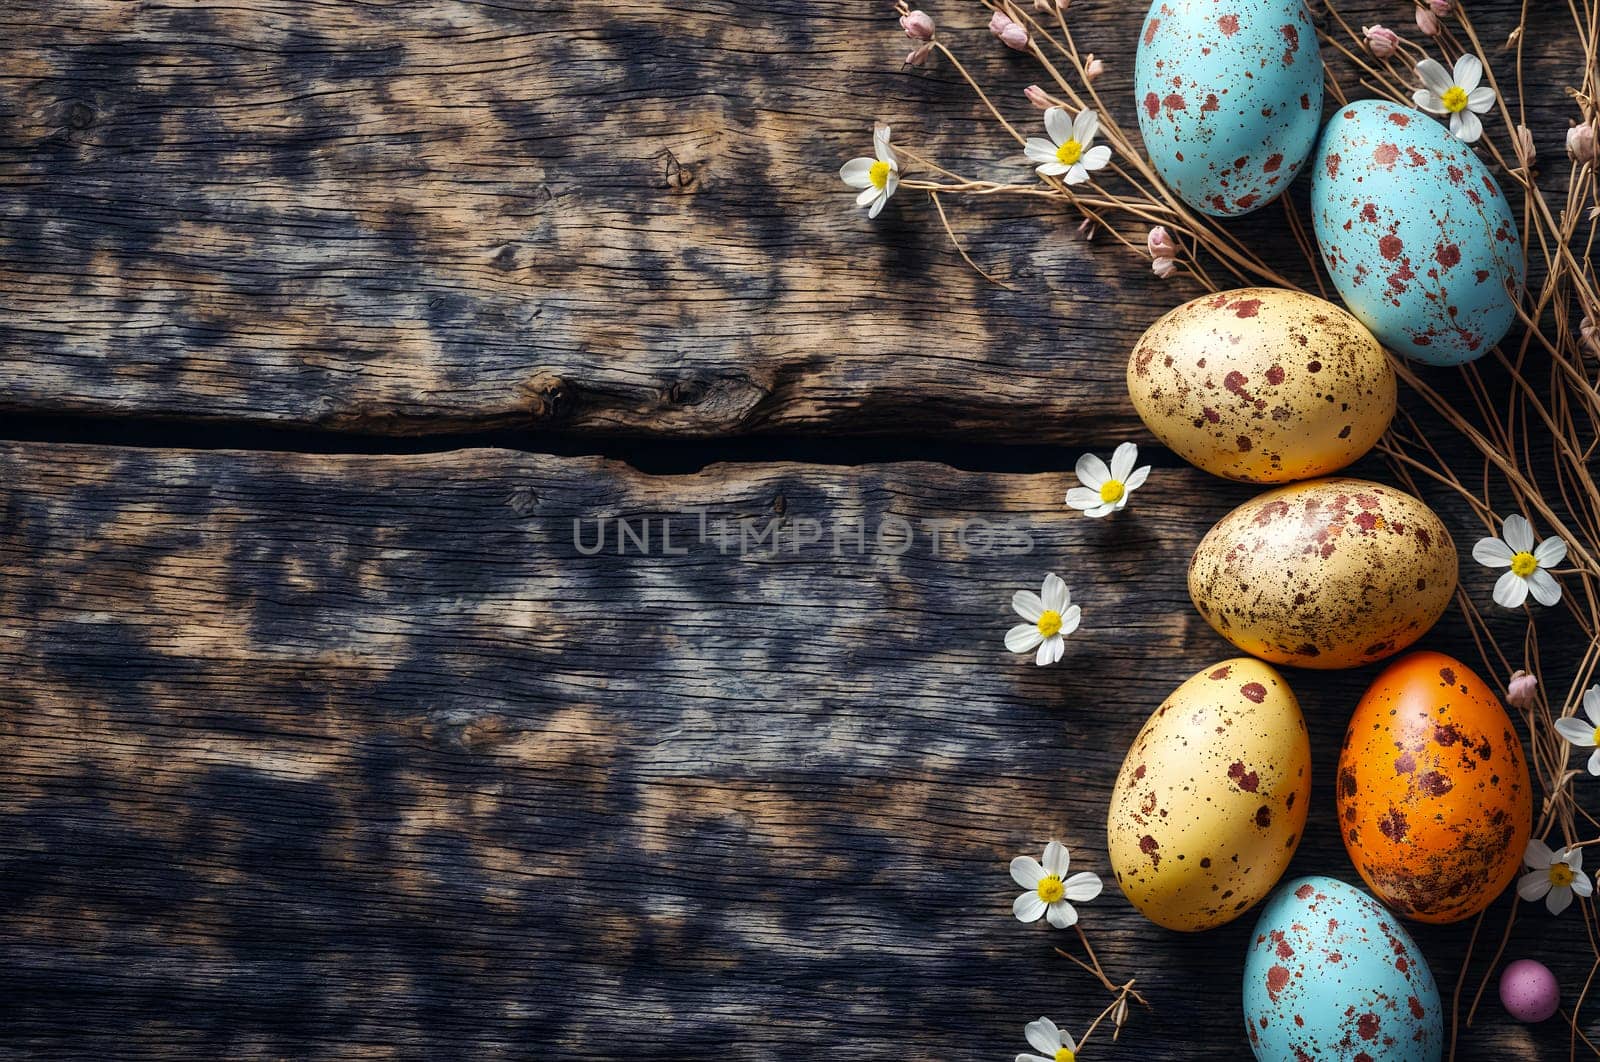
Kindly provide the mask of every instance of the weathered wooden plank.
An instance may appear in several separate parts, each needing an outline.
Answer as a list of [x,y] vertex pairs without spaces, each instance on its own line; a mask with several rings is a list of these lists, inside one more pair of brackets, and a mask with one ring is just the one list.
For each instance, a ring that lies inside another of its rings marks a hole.
[[[1160,468],[1121,518],[1090,522],[1062,508],[1063,475],[971,475],[936,466],[722,465],[688,477],[649,477],[618,463],[484,450],[406,457],[335,457],[0,444],[0,927],[9,979],[0,1053],[8,1057],[814,1058],[843,1050],[863,1059],[1011,1057],[1025,1022],[1043,1013],[1080,1024],[1101,999],[1088,979],[1048,950],[1064,937],[1012,920],[1006,861],[1057,835],[1082,866],[1107,874],[1102,818],[1121,754],[1147,714],[1182,677],[1231,654],[1186,602],[1183,563],[1209,524],[1250,491],[1185,469]],[[1237,979],[1247,924],[1188,939],[1145,924],[1112,887],[1085,915],[1114,973],[1140,976],[1157,1009],[1096,1058],[1243,1058]],[[1290,674],[1312,727],[1316,774],[1311,824],[1293,869],[1354,877],[1333,824],[1331,774],[1347,713],[1371,672]],[[1039,670],[1002,649],[1010,594],[1053,568],[1066,574],[1086,614],[1063,667]],[[1511,1028],[1491,1008],[1460,1058],[1564,1057],[1559,1031]],[[776,554],[698,541],[696,510],[762,531],[779,518]],[[586,555],[597,517],[651,522],[651,549]],[[936,552],[924,522],[979,520],[1027,533],[1030,549],[945,534]],[[1534,916],[1518,937],[1575,978],[1584,960]],[[1416,936],[1448,985],[1466,930],[1419,927]],[[1469,655],[1454,612],[1426,644]],[[903,553],[897,518],[916,531]]]
[[[1026,173],[947,66],[907,75],[895,67],[905,48],[887,2],[685,0],[664,6],[509,0],[452,3],[148,2],[13,0],[0,18],[0,410],[209,419],[384,433],[432,433],[505,426],[697,436],[757,432],[966,434],[1013,441],[1096,439],[1136,424],[1121,387],[1123,356],[1146,323],[1193,291],[1160,284],[1116,246],[1084,246],[1068,218],[1013,203],[950,206],[976,257],[1019,289],[989,287],[960,263],[926,206],[907,194],[876,224],[851,209],[836,166],[866,146],[876,117],[975,175]],[[942,23],[1020,123],[1037,121],[1019,91],[1037,76],[1027,62],[988,39],[977,3],[934,4]],[[1127,100],[1140,4],[1080,5],[1072,13],[1083,41],[1106,59],[1108,98]],[[1531,101],[1531,123],[1550,153],[1559,150],[1570,108],[1554,90]],[[1475,2],[1489,38],[1505,31],[1519,0]],[[1240,226],[1295,257],[1276,213]],[[1393,3],[1365,0],[1351,9],[1358,22],[1404,17]]]

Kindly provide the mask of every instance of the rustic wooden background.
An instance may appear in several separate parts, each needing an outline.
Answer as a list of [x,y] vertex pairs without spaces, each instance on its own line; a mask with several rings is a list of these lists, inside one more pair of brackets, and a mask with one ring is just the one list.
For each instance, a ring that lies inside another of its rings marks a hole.
[[[1145,437],[1121,387],[1125,352],[1153,317],[1190,294],[1039,207],[997,203],[953,212],[976,256],[1019,290],[987,286],[960,263],[924,203],[902,195],[876,224],[850,209],[836,166],[868,145],[874,117],[973,172],[1008,172],[1009,151],[945,66],[907,73],[889,5],[840,0],[580,2],[11,0],[0,12],[0,931],[8,983],[0,1002],[0,1056],[22,1058],[1009,1059],[1040,1013],[1080,1029],[1104,997],[1050,946],[1068,938],[1011,919],[1007,860],[1056,836],[1107,879],[1102,817],[1120,756],[1146,716],[1181,679],[1232,654],[1187,603],[1185,559],[1212,522],[1251,494],[1148,451],[1158,470],[1125,515],[1090,523],[1061,506],[1078,451]],[[1196,938],[1156,930],[1112,888],[1084,916],[1112,973],[1138,977],[1155,1007],[1092,1058],[1236,1059],[1245,1055],[1237,985],[1249,920]],[[1330,767],[1368,672],[1290,674],[1314,734],[1317,803],[1293,870],[1355,878],[1331,821]],[[1086,610],[1062,667],[1041,671],[1003,651],[1009,595],[1056,569]],[[1139,4],[1080,1],[1071,14],[1127,99]],[[1561,1030],[1516,1027],[1490,1002],[1459,1058],[1566,1057]],[[1021,90],[1033,73],[987,38],[975,3],[930,6],[982,75]],[[1587,970],[1578,925],[1532,913],[1512,953],[1544,956],[1573,987]],[[1557,153],[1566,126],[1557,26],[1532,49],[1550,89],[1528,103],[1542,151]],[[778,520],[778,548],[741,556],[695,538],[699,513],[758,531]],[[585,555],[600,517],[651,527],[653,550]],[[1454,983],[1467,928],[1415,929],[1446,992]],[[972,517],[1013,529],[962,543],[924,524]],[[1476,661],[1454,609],[1426,644]],[[1491,38],[1511,28],[1516,0],[1474,4]],[[1371,0],[1352,19],[1405,24],[1407,5]],[[1289,251],[1273,216],[1240,227]],[[1477,533],[1459,510],[1441,506],[1464,546]],[[1490,577],[1467,562],[1467,586],[1486,599]]]

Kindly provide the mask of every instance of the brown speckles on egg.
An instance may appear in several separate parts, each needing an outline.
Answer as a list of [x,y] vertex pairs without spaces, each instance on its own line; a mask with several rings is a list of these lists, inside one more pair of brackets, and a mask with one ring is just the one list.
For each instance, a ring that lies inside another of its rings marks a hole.
[[1416,641],[1435,623],[1454,595],[1458,562],[1454,547],[1438,518],[1421,501],[1396,489],[1358,480],[1333,478],[1279,488],[1240,506],[1220,521],[1202,541],[1190,563],[1189,592],[1201,614],[1223,636],[1244,650],[1269,661],[1321,668],[1353,667],[1389,656]]
[[[1337,791],[1340,816],[1351,858],[1370,887],[1391,906],[1421,921],[1444,923],[1472,917],[1494,900],[1514,878],[1531,829],[1532,791],[1510,721],[1493,692],[1466,665],[1440,654],[1421,651],[1394,662],[1373,682],[1352,717],[1340,759],[1340,773],[1357,779],[1360,792]],[[1393,763],[1393,770],[1376,767],[1385,758]]]
[[[1396,381],[1386,355],[1355,318],[1316,297],[1277,289],[1251,288],[1204,297],[1177,308],[1150,327],[1130,357],[1126,381],[1136,409],[1155,435],[1182,457],[1215,474],[1248,482],[1286,482],[1332,473],[1364,454],[1385,431],[1395,408]],[[1282,355],[1287,341],[1308,355],[1304,374],[1283,364]],[[1225,364],[1208,369],[1206,359],[1220,348],[1228,351]]]
[[1200,671],[1173,692],[1153,714],[1134,741],[1114,787],[1106,822],[1112,868],[1128,900],[1151,920],[1170,928],[1193,931],[1220,925],[1259,901],[1290,861],[1305,821],[1311,783],[1309,738],[1295,698],[1279,674],[1258,660],[1237,658]]

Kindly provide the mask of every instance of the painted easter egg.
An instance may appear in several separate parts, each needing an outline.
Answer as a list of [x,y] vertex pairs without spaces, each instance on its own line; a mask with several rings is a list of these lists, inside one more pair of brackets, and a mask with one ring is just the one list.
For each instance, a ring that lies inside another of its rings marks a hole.
[[1357,479],[1337,477],[1279,487],[1246,502],[1221,519],[1199,544],[1189,566],[1188,585],[1193,604],[1212,627],[1241,650],[1269,661],[1319,669],[1349,668],[1385,659],[1415,642],[1440,618],[1455,592],[1458,575],[1457,551],[1440,519],[1420,500],[1395,488]]
[[1316,235],[1328,270],[1346,305],[1384,345],[1401,354],[1434,365],[1454,365],[1478,359],[1504,337],[1515,320],[1515,304],[1507,286],[1520,289],[1526,272],[1518,226],[1499,184],[1468,145],[1451,135],[1445,126],[1427,114],[1386,101],[1363,100],[1339,109],[1327,123],[1313,167],[1312,208]]
[[1311,765],[1309,738],[1296,697],[1275,669],[1257,660],[1237,657],[1203,670],[1179,686],[1151,716],[1132,743],[1113,789],[1108,817],[1108,850],[1118,884],[1133,905],[1151,921],[1174,930],[1201,931],[1231,921],[1266,895],[1284,872],[1303,832],[1310,793]]
[[1419,947],[1393,915],[1359,889],[1325,875],[1292,879],[1277,890],[1262,909],[1246,957],[1244,977],[1244,1011],[1251,1048],[1258,1062],[1304,1062],[1311,1059],[1354,1059],[1369,1062],[1438,1062],[1443,1053],[1444,1013],[1436,983]]
[[1159,440],[1184,459],[1213,474],[1246,482],[1281,483],[1326,475],[1343,468],[1366,453],[1386,431],[1396,406],[1396,379],[1386,354],[1363,325],[1342,309],[1308,294],[1273,288],[1249,288],[1198,298],[1167,313],[1145,332],[1131,354],[1126,375],[1130,397],[1143,422]]
[[1213,216],[1237,216],[1259,209],[1280,195],[1303,167],[1316,142],[1323,104],[1323,70],[1316,31],[1302,0],[1154,0],[1146,17],[1136,56],[1135,81],[1139,123],[1149,157],[1167,184],[1190,205]]
[[1528,767],[1514,725],[1492,690],[1462,662],[1435,652],[1417,652],[1395,661],[1374,680],[1353,714],[1339,762],[1336,790],[1340,825],[1351,861],[1377,896],[1402,915],[1428,923],[1451,923],[1478,914],[1503,892],[1516,875],[1531,832],[1532,796]]
[[1547,966],[1535,960],[1521,959],[1510,963],[1504,968],[1499,984],[1499,994],[1502,1004],[1510,1015],[1519,1021],[1532,1024],[1545,1021],[1556,1013],[1560,1004],[1560,987],[1555,975]]

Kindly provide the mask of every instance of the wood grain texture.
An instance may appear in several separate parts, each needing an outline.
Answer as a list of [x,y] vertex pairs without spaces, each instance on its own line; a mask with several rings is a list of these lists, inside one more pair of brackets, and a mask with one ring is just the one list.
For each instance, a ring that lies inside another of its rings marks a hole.
[[[874,224],[852,208],[836,167],[868,147],[874,118],[969,174],[997,178],[1028,172],[946,63],[920,74],[897,68],[906,47],[887,2],[682,0],[666,5],[522,0],[369,3],[287,0],[11,0],[0,20],[0,410],[197,419],[382,433],[438,433],[508,426],[702,437],[754,432],[972,435],[995,441],[1096,440],[1138,424],[1121,386],[1124,357],[1145,325],[1194,290],[1160,283],[1120,248],[1075,239],[1073,218],[1019,203],[950,204],[975,257],[1019,290],[990,287],[959,262],[925,201],[906,193]],[[977,3],[934,4],[945,31],[1019,124],[1038,121],[1019,93],[1037,71],[989,38]],[[1141,3],[1081,4],[1071,12],[1084,42],[1107,60],[1107,98],[1128,101]],[[1529,120],[1547,156],[1558,157],[1570,109],[1558,90],[1530,99]],[[1272,210],[1235,227],[1294,260],[1280,215]],[[1520,0],[1478,0],[1486,39],[1503,36]],[[1398,4],[1365,0],[1350,7],[1355,22],[1402,19]],[[1534,41],[1529,70],[1556,70],[1560,33]]]
[[[1251,492],[1186,469],[1159,468],[1121,518],[1091,522],[1061,507],[1065,476],[968,475],[937,466],[722,465],[690,477],[649,477],[618,463],[487,450],[409,457],[335,457],[0,444],[0,937],[8,973],[0,1056],[107,1057],[538,1059],[1009,1059],[1039,1013],[1081,1026],[1102,997],[1087,977],[1049,951],[1065,936],[1013,921],[1007,860],[1059,836],[1082,867],[1107,875],[1103,818],[1120,757],[1149,712],[1190,673],[1232,655],[1187,603],[1183,562],[1210,523]],[[1085,918],[1114,974],[1139,975],[1156,1008],[1093,1058],[1244,1058],[1237,977],[1250,920],[1195,938],[1154,929],[1110,885]],[[1309,718],[1315,767],[1311,824],[1291,870],[1354,877],[1333,823],[1332,771],[1348,712],[1371,672],[1287,672]],[[1086,614],[1062,667],[1042,670],[1002,649],[1010,592],[1064,572]],[[1565,1058],[1559,1030],[1511,1027],[1491,1004],[1460,1058]],[[1541,954],[1572,983],[1587,970],[1568,930],[1535,911],[1519,929],[1517,954]],[[694,509],[762,531],[779,520],[776,553],[698,542]],[[652,522],[652,548],[586,555],[598,516]],[[1467,931],[1418,926],[1416,936],[1448,990]],[[937,552],[923,521],[1017,522],[1008,542],[944,539]],[[1454,608],[1424,644],[1471,658]],[[1467,567],[1468,587],[1486,597],[1490,573]],[[661,518],[676,526],[670,555],[659,540]],[[904,552],[894,517],[916,529]]]

